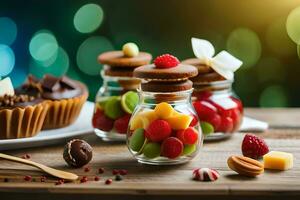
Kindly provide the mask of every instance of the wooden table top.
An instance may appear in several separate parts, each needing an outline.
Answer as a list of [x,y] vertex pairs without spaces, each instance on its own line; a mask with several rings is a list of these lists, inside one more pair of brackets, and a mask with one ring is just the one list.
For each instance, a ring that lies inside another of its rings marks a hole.
[[[294,168],[288,171],[267,171],[262,175],[256,178],[246,178],[238,175],[227,167],[226,160],[231,155],[241,154],[240,146],[245,133],[237,133],[227,140],[216,142],[205,143],[204,147],[196,158],[187,164],[172,166],[148,166],[137,163],[129,153],[125,145],[118,143],[105,143],[95,136],[85,138],[93,147],[94,156],[92,162],[88,165],[91,169],[88,173],[82,169],[72,169],[67,167],[62,157],[62,153],[64,144],[48,147],[43,147],[3,152],[11,155],[20,156],[26,153],[30,154],[32,160],[60,169],[76,173],[81,176],[88,176],[91,181],[84,183],[77,182],[60,185],[54,185],[54,179],[47,179],[47,183],[42,183],[38,180],[42,173],[30,167],[6,161],[0,160],[0,192],[2,197],[15,199],[19,198],[26,199],[38,198],[49,199],[59,198],[66,199],[86,198],[90,200],[99,198],[108,199],[136,199],[145,198],[149,199],[163,197],[167,199],[179,199],[186,195],[191,199],[207,198],[218,199],[240,199],[241,197],[255,199],[264,199],[268,197],[274,199],[282,199],[282,195],[296,196],[300,195],[300,126],[299,122],[300,116],[300,109],[246,109],[246,115],[269,122],[270,128],[266,133],[256,133],[265,138],[271,150],[276,150],[294,153]],[[199,167],[209,167],[217,169],[221,176],[216,182],[198,182],[191,180],[192,170]],[[112,169],[127,169],[129,173],[119,182],[113,181],[112,185],[105,185],[104,181],[108,178],[113,178]],[[26,175],[30,175],[37,180],[33,182],[26,182],[22,179]],[[105,173],[100,175],[96,172],[101,167],[105,168]],[[102,179],[97,182],[91,180],[98,174]],[[4,177],[9,177],[9,182],[2,181]]]

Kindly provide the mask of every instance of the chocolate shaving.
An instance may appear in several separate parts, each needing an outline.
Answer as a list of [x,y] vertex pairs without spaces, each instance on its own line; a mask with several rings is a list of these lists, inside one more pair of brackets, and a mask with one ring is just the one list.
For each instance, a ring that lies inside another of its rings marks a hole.
[[45,75],[42,80],[41,83],[41,84],[43,88],[53,92],[54,91],[55,91],[59,90],[60,86],[60,78],[55,77],[50,75]]
[[77,85],[74,81],[69,78],[65,76],[63,76],[60,81],[62,85],[63,85],[69,88],[70,89],[76,89]]

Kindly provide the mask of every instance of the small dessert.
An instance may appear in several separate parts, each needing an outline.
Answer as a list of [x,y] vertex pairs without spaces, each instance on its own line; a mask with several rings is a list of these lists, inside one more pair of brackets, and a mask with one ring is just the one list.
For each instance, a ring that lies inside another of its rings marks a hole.
[[67,126],[71,124],[76,120],[79,115],[82,108],[88,96],[88,90],[86,86],[82,83],[78,81],[73,80],[65,76],[59,77],[55,77],[51,75],[46,75],[40,80],[30,75],[27,80],[28,81],[16,90],[17,94],[29,94],[35,97],[38,97],[49,101],[49,109],[45,121],[43,125],[43,129],[52,129],[59,128]]
[[287,170],[293,168],[293,154],[284,152],[276,151],[271,151],[263,156],[264,166],[265,169],[285,170]]
[[208,168],[198,168],[193,171],[193,180],[200,181],[205,181],[207,182],[212,181],[216,181],[219,177],[220,176],[217,170],[212,169]]
[[254,177],[259,175],[263,173],[264,171],[264,165],[258,161],[248,157],[240,156],[230,156],[227,161],[228,167],[239,174],[242,175],[250,177]]
[[243,140],[242,145],[242,152],[244,156],[249,157],[255,159],[257,159],[263,156],[269,152],[269,149],[267,145],[263,139],[256,136],[252,134],[246,134]]
[[93,153],[92,154],[93,149],[92,148],[86,141],[78,139],[73,139],[66,144],[64,149],[63,156],[64,159],[69,166],[77,168],[81,167],[87,164],[91,161]]
[[33,96],[26,94],[15,94],[11,81],[9,77],[6,78],[0,81],[0,139],[15,139],[19,138],[32,137],[39,133],[43,125],[49,106],[48,102],[38,97]]
[[132,77],[134,69],[142,65],[148,64],[152,58],[151,54],[144,52],[140,52],[138,46],[134,43],[127,43],[123,45],[122,51],[114,51],[106,52],[98,56],[98,61],[102,64],[104,64],[104,68],[101,72],[103,79],[103,84],[99,91],[95,101],[96,106],[92,123],[94,127],[96,134],[105,140],[113,141],[120,140],[122,141],[126,139],[125,133],[126,134],[130,117],[136,106],[139,100],[136,90],[140,85],[140,80],[136,78]]
[[192,58],[184,60],[182,63],[194,66],[198,69],[198,75],[189,79],[193,82],[194,90],[192,100],[199,118],[204,125],[200,125],[203,127],[209,127],[208,133],[206,130],[206,139],[220,139],[225,137],[238,130],[242,121],[243,109],[241,101],[232,95],[231,87],[234,79],[234,73],[243,63],[225,51],[222,51],[215,56],[214,57],[215,52],[214,48],[210,42],[202,39],[192,38],[192,45],[194,54],[198,58]]
[[190,97],[192,89],[192,85],[188,78],[197,75],[197,70],[195,67],[181,64],[177,58],[169,54],[165,54],[156,58],[154,64],[141,66],[134,70],[134,76],[142,80],[141,88],[138,90],[140,99],[137,109],[131,117],[127,135],[128,141],[127,143],[130,151],[140,163],[160,165],[161,164],[175,164],[189,161],[195,156],[202,144],[202,138],[199,123],[190,101]]

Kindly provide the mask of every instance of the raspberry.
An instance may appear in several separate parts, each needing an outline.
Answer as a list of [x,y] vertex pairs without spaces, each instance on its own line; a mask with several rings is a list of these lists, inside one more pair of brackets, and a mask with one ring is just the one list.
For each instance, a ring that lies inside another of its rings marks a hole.
[[182,154],[183,150],[184,147],[182,142],[178,139],[174,137],[170,137],[166,139],[165,139],[162,144],[161,151],[162,156],[164,156],[171,159],[175,159],[176,158]]
[[177,135],[176,133],[177,138],[183,142],[183,144],[191,145],[196,143],[198,139],[198,135],[197,131],[193,128],[190,127],[184,130],[181,130],[177,131]]
[[168,54],[163,54],[163,55],[156,57],[156,59],[154,61],[155,66],[158,68],[169,68],[176,67],[180,62],[175,56]]
[[150,141],[157,142],[163,141],[166,138],[170,136],[172,131],[170,126],[168,122],[164,120],[154,120],[148,127],[146,130],[145,135]]
[[126,134],[129,122],[131,115],[126,115],[118,119],[114,122],[114,127],[118,133],[125,134]]
[[223,117],[221,120],[221,122],[217,130],[217,132],[220,132],[229,133],[233,131],[233,122],[232,118],[228,117]]
[[243,155],[251,158],[256,159],[261,157],[270,151],[267,145],[263,139],[251,134],[246,134],[243,140],[242,145],[242,151]]
[[192,127],[196,126],[198,122],[197,116],[193,115],[192,114],[193,119],[190,124],[189,126]]
[[111,119],[105,116],[104,112],[101,110],[97,109],[97,110],[94,115],[92,121],[93,127],[96,128],[97,128],[103,131],[109,131],[113,128],[113,124],[115,122]]

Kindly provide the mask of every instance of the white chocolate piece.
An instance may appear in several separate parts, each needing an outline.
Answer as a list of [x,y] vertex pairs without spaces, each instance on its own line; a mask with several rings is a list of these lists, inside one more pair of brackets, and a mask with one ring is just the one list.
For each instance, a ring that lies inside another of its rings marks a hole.
[[265,169],[269,169],[286,170],[291,169],[293,166],[293,154],[284,152],[276,151],[271,151],[263,156],[264,166]]
[[8,95],[14,95],[15,93],[14,94],[14,89],[10,78],[8,77],[2,80],[0,80],[0,96],[4,96],[5,94]]
[[123,45],[123,49],[122,47],[123,52],[126,57],[133,57],[138,56],[139,52],[139,50],[138,46],[134,43],[125,43],[127,44]]

